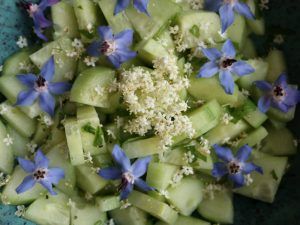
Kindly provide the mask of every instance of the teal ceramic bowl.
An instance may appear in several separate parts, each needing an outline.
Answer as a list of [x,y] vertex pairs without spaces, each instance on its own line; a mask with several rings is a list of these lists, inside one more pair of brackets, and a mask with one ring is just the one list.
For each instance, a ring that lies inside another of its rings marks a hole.
[[[289,171],[284,177],[274,203],[270,204],[260,202],[250,199],[235,195],[234,201],[235,211],[235,225],[300,225],[300,153],[298,155],[290,159],[291,166]],[[291,83],[296,83],[300,85],[300,13],[300,7],[299,0],[271,0],[269,6],[269,10],[265,11],[265,15],[267,27],[267,35],[260,37],[253,37],[260,55],[264,57],[270,48],[276,47],[284,51],[287,60]],[[16,6],[17,0],[0,0],[0,66],[4,59],[19,49],[15,43],[20,35],[26,36],[30,41],[33,37],[31,30],[32,25],[25,14]],[[16,208],[12,206],[6,206],[0,205],[0,225],[33,225],[33,223],[29,222],[14,215]],[[299,140],[300,138],[300,110],[298,110],[296,118],[289,126]],[[275,34],[282,34],[286,42],[279,46],[272,45]]]

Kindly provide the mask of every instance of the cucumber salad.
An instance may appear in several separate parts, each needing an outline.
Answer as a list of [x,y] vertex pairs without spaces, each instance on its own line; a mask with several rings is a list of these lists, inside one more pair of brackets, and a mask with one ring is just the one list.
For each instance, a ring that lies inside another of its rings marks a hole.
[[[253,0],[43,0],[39,2],[21,1],[18,5],[31,19],[34,33],[37,39],[36,43],[14,54],[4,62],[0,78],[0,92],[6,98],[0,104],[0,199],[2,204],[16,206],[16,215],[41,225],[189,225],[234,224],[233,194],[237,194],[269,203],[273,203],[282,178],[288,167],[288,157],[297,153],[297,142],[285,125],[294,118],[296,105],[300,100],[300,93],[295,85],[289,84],[284,56],[280,50],[272,49],[264,59],[257,56],[250,34],[265,35],[265,25],[258,4]],[[27,45],[26,40],[19,40],[19,45]]]

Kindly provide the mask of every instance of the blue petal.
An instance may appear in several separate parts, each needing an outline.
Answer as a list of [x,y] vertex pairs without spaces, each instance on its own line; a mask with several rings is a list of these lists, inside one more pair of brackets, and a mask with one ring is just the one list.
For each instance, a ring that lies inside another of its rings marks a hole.
[[296,90],[297,89],[288,88],[284,91],[286,91],[286,96],[284,102],[286,105],[291,106],[291,107],[296,105],[299,101],[300,103],[300,91]]
[[115,35],[116,48],[118,49],[120,48],[127,47],[131,45],[133,41],[133,30],[129,29],[128,29],[126,30],[125,30]]
[[249,174],[254,171],[258,171],[256,172],[263,174],[263,169],[259,166],[258,166],[253,163],[245,163],[242,167],[242,169],[243,173],[248,174]]
[[222,56],[222,54],[218,49],[214,48],[204,48],[203,47],[202,52],[210,61],[215,61],[221,58]]
[[51,182],[45,179],[38,182],[44,187],[44,188],[48,190],[48,192],[52,195],[57,195],[57,194],[54,190],[53,192],[53,187]]
[[100,37],[104,40],[111,40],[113,39],[113,35],[111,27],[107,26],[102,26],[98,27],[98,32]]
[[137,160],[135,161],[131,168],[132,172],[132,173],[134,176],[134,177],[138,178],[142,176],[146,173],[148,166],[152,158],[149,156],[150,157],[145,157]]
[[261,80],[260,81],[256,81],[254,82],[256,86],[257,87],[261,90],[265,92],[269,92],[273,89],[272,85],[265,81]]
[[36,168],[34,163],[32,161],[24,159],[20,157],[18,157],[17,160],[20,165],[24,171],[26,171],[28,173],[32,173],[34,172]]
[[214,167],[212,171],[212,176],[213,176],[217,178],[222,177],[227,174],[228,174],[228,168],[226,163],[222,162],[216,162],[215,164],[214,162]]
[[275,86],[280,86],[284,88],[285,88],[289,85],[288,84],[287,82],[288,78],[286,74],[281,74],[275,82],[275,84],[274,82]]
[[48,168],[49,163],[49,159],[45,156],[41,150],[40,149],[36,152],[35,157],[35,167],[38,168]]
[[233,174],[229,175],[229,179],[234,183],[234,188],[239,188],[243,186],[244,186],[245,182],[245,179],[243,174],[241,173],[237,173],[239,174]]
[[44,64],[41,70],[41,75],[45,80],[50,81],[52,80],[55,70],[55,65],[54,58],[52,55],[49,60]]
[[143,13],[144,13],[149,16],[147,9],[148,7],[149,0],[133,0],[134,7],[139,11]]
[[116,52],[108,56],[109,61],[113,64],[116,69],[120,68],[121,64],[131,59],[136,57],[137,53],[129,50],[127,49],[118,49]]
[[255,72],[255,69],[250,65],[243,61],[237,61],[239,62],[235,62],[231,67],[231,71],[237,75],[240,76],[248,75]]
[[224,147],[222,147],[220,146],[216,144],[212,147],[215,149],[215,152],[220,159],[226,162],[229,162],[233,160],[234,158],[232,154],[232,153],[231,149]]
[[34,88],[35,84],[35,83],[37,80],[37,76],[33,74],[19,74],[21,75],[16,75],[16,78],[23,84],[29,88]]
[[149,186],[146,182],[141,179],[137,178],[139,179],[135,179],[135,183],[134,184],[139,188],[144,191],[154,191],[155,189]]
[[204,8],[209,11],[212,11],[217,12],[219,10],[223,3],[223,0],[205,0],[204,4]]
[[258,107],[261,112],[266,113],[269,109],[271,107],[271,103],[272,101],[271,97],[267,96],[263,96],[259,99],[258,103]]
[[52,168],[48,170],[47,179],[50,182],[54,184],[58,184],[60,180],[61,180],[65,178],[65,174],[64,169],[60,168]]
[[17,100],[15,104],[19,106],[27,106],[32,105],[39,95],[39,93],[33,89],[26,91],[21,91],[18,95]]
[[38,37],[46,42],[48,41],[48,38],[42,33],[41,29],[38,24],[35,24],[34,28],[34,32]]
[[30,189],[34,186],[36,182],[32,175],[25,177],[21,184],[16,188],[16,192],[17,194],[21,194],[21,193],[25,192]]
[[45,91],[46,92],[42,92],[39,97],[39,104],[42,110],[47,113],[51,116],[53,117],[54,116],[55,104],[55,100],[51,94],[49,92]]
[[130,170],[131,166],[130,161],[123,151],[122,150],[119,145],[116,144],[114,147],[113,151],[112,153],[113,157],[117,163],[122,169],[123,172],[126,172]]
[[273,100],[271,104],[272,106],[281,111],[287,113],[291,107],[292,106],[287,105],[283,102],[281,101]]
[[102,56],[101,49],[102,42],[96,41],[98,42],[93,42],[87,47],[87,51],[88,55],[95,57],[99,57],[101,54]]
[[114,15],[118,14],[119,13],[127,8],[130,2],[130,0],[117,0],[117,3],[114,10]]
[[70,83],[64,82],[60,82],[56,83],[49,83],[48,86],[48,90],[52,93],[58,95],[63,94],[67,92],[71,89],[72,85]]
[[254,14],[252,13],[250,8],[247,4],[239,2],[236,2],[236,4],[234,6],[235,11],[240,14],[244,16],[248,19],[250,19],[254,20],[255,18]]
[[114,180],[121,179],[122,177],[122,172],[119,168],[113,167],[109,167],[107,168],[101,169],[98,174],[100,176],[107,180]]
[[44,15],[43,11],[36,11],[38,12],[34,13],[33,17],[34,23],[38,25],[41,28],[46,28],[52,26],[52,22],[46,19]]
[[222,48],[222,51],[225,57],[230,58],[235,58],[236,54],[236,52],[233,44],[231,40],[227,39]]
[[233,24],[235,16],[234,15],[233,9],[231,5],[232,4],[224,4],[219,10],[220,18],[221,16],[222,29],[222,33],[224,33],[227,29],[227,28]]
[[239,149],[236,155],[236,159],[240,162],[244,162],[249,158],[252,151],[252,147],[251,149],[248,145],[245,145],[240,148]]
[[126,199],[133,190],[133,184],[129,183],[128,183],[124,190],[122,190],[120,197],[121,201],[122,200]]
[[226,93],[232,95],[234,92],[234,82],[232,77],[232,73],[231,75],[230,71],[226,70],[221,70],[219,74],[219,78],[222,85]]
[[218,65],[214,62],[208,62],[204,64],[201,68],[197,76],[199,78],[208,78],[214,76],[217,72],[218,74],[219,69]]

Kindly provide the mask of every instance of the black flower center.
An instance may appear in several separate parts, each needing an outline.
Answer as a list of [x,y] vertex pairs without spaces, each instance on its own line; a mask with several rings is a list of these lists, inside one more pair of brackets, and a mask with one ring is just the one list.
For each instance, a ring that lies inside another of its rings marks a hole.
[[36,82],[37,87],[42,88],[40,87],[45,87],[46,85],[46,81],[42,76],[38,76],[38,78]]
[[103,42],[100,48],[100,52],[105,55],[108,55],[115,51],[114,44],[113,42],[107,41],[103,41]]
[[30,7],[32,6],[32,3],[24,1],[20,1],[22,2],[17,3],[17,7],[18,6],[28,11],[29,9],[30,11]]
[[278,97],[282,97],[286,95],[285,94],[284,89],[280,86],[275,86],[273,90],[273,92],[274,96]]
[[45,178],[47,173],[46,169],[37,169],[33,174],[33,175],[36,180],[40,180]]
[[236,174],[240,172],[240,168],[241,168],[240,164],[236,162],[230,162],[228,167],[229,169],[230,174]]
[[233,62],[234,63],[238,61],[234,59],[226,59],[222,61],[222,67],[225,68],[232,66]]
[[122,179],[120,185],[118,187],[118,191],[120,192],[126,188],[126,187],[129,183],[133,184],[134,182],[134,178],[132,174],[128,172],[127,172],[122,175]]

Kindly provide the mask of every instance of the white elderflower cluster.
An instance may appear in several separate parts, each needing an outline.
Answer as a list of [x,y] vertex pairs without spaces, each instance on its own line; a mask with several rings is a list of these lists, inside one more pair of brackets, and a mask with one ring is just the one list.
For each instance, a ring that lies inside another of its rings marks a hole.
[[179,28],[177,24],[176,26],[172,27],[173,26],[169,27],[169,32],[172,36],[173,34],[174,41],[176,48],[177,51],[179,52],[183,52],[187,49],[187,45],[183,43],[183,36],[179,30]]
[[159,190],[159,195],[160,195],[166,198],[167,199],[169,199],[169,192],[166,190]]
[[184,166],[179,170],[177,170],[177,171],[173,176],[170,183],[173,187],[179,184],[185,175],[186,176],[193,175],[194,173],[194,171],[192,167],[188,166]]
[[19,48],[23,48],[28,47],[28,42],[26,37],[20,36],[19,37],[19,38],[17,42],[15,43],[17,44]]
[[150,130],[154,129],[156,135],[162,139],[162,146],[171,146],[173,137],[180,135],[184,131],[189,137],[193,136],[195,132],[188,117],[182,114],[188,110],[188,106],[187,103],[181,99],[179,93],[181,91],[189,86],[189,80],[179,74],[179,70],[177,64],[177,59],[172,53],[170,56],[155,60],[154,63],[154,70],[141,67],[136,67],[122,73],[119,88],[125,102],[129,111],[134,116],[124,127],[125,130],[130,133],[135,133],[143,136]]
[[84,45],[83,44],[81,40],[76,38],[75,38],[72,43],[72,47],[73,47],[72,51],[67,51],[66,54],[68,57],[73,58],[80,59],[82,55],[85,51]]
[[211,153],[210,148],[211,148],[210,144],[208,140],[202,137],[200,137],[200,139],[199,148],[198,148],[200,152],[201,153],[205,155],[210,155]]

